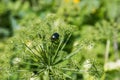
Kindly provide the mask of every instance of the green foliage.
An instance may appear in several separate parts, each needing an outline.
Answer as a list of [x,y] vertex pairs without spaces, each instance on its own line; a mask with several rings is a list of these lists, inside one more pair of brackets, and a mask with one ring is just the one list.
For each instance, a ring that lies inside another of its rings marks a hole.
[[[1,0],[0,3],[0,43],[0,80],[119,80],[120,68],[120,59],[119,55],[120,51],[119,49],[120,39],[120,32],[119,34],[120,28],[120,13],[119,8],[120,0],[114,0],[111,1],[107,0],[89,0],[91,1],[85,0],[47,0]],[[15,29],[13,36],[7,39],[5,38],[12,34]],[[54,35],[55,32],[59,35]]]
[[[17,58],[19,61],[19,58],[23,60],[22,62],[21,60],[19,64],[18,62],[18,70],[22,68],[24,70],[28,70],[33,73],[38,75],[42,77],[39,78],[43,78],[44,76],[48,76],[49,79],[60,79],[68,77],[68,78],[72,78],[65,73],[67,72],[61,69],[63,68],[67,68],[68,61],[67,60],[72,56],[76,54],[78,52],[73,52],[69,53],[66,51],[64,51],[64,48],[69,40],[72,34],[72,26],[68,25],[65,24],[62,20],[58,18],[52,17],[50,17],[55,15],[48,15],[48,17],[44,19],[46,20],[41,21],[38,17],[38,19],[36,19],[36,17],[31,20],[29,25],[26,26],[21,28],[20,33],[14,39],[13,37],[12,45],[13,43],[13,48],[14,52],[17,52],[17,56],[16,55],[16,53],[14,53],[15,57],[12,58],[12,66],[14,66],[15,61],[14,63],[13,60]],[[57,41],[51,41],[51,37],[53,33],[54,33],[57,32],[60,36],[59,40]],[[34,20],[38,20],[34,23],[31,23]],[[60,66],[63,64],[64,64],[64,66]],[[13,42],[16,41],[18,42]],[[71,46],[73,45],[68,45]],[[26,66],[21,66],[24,65]],[[16,46],[17,44],[17,48]],[[32,31],[33,30],[35,31]]]

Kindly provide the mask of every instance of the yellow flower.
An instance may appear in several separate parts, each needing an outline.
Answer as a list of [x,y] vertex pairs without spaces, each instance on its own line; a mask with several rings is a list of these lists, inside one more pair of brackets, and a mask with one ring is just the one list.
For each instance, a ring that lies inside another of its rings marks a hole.
[[64,0],[66,3],[70,1],[68,0]]
[[93,8],[92,11],[93,15],[96,11],[96,8]]
[[79,3],[81,1],[79,0],[73,0],[74,3]]

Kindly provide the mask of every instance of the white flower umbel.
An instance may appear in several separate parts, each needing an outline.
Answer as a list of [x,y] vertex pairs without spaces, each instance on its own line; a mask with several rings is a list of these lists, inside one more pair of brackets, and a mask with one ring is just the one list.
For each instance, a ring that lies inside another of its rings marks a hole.
[[92,50],[94,46],[94,44],[91,44],[87,46],[87,50]]
[[104,66],[104,70],[107,71],[117,70],[120,69],[120,60],[115,61],[117,62],[107,62]]
[[92,65],[89,59],[85,61],[83,65],[84,70],[87,71],[91,68]]
[[40,80],[39,77],[31,77],[30,80]]
[[12,63],[15,64],[19,64],[21,62],[21,58],[16,57],[16,58],[13,59]]
[[95,77],[89,74],[89,71],[92,66],[92,64],[90,60],[89,59],[85,61],[83,65],[84,73],[83,71],[84,77],[83,75],[84,79],[85,80],[96,80]]

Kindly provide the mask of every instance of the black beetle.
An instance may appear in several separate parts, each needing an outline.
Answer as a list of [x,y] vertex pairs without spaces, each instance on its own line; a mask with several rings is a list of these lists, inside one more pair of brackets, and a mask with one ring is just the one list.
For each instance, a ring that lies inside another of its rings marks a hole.
[[59,35],[56,31],[56,33],[53,33],[51,37],[51,41],[53,42],[58,40],[59,39]]

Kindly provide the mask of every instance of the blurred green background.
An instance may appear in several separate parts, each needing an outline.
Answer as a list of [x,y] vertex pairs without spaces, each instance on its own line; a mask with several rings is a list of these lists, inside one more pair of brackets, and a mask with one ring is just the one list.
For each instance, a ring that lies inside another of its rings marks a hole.
[[[80,49],[76,46],[83,46],[81,50],[77,53],[79,54],[73,56],[70,60],[70,61],[72,65],[70,65],[71,67],[76,68],[76,64],[78,66],[80,70],[85,70],[87,69],[83,67],[87,61],[89,66],[89,59],[92,66],[86,71],[80,72],[73,73],[75,72],[66,72],[67,75],[72,76],[72,79],[67,78],[63,78],[59,79],[58,80],[120,80],[120,31],[120,0],[0,0],[0,80],[56,80],[58,78],[53,79],[51,78],[47,78],[44,74],[43,79],[38,78],[39,75],[32,77],[31,72],[30,70],[24,72],[20,71],[20,70],[24,68],[25,64],[19,63],[25,54],[24,54],[26,50],[22,44],[22,42],[25,42],[26,44],[30,44],[34,42],[34,46],[35,45],[39,44],[39,40],[36,36],[40,33],[42,37],[47,36],[46,41],[49,36],[51,36],[53,32],[59,32],[60,36],[65,36],[65,41],[68,34],[64,34],[66,30],[71,30],[73,35],[71,37],[66,45],[65,49],[61,53],[61,54],[65,52],[65,55],[69,54],[75,50]],[[50,25],[50,28],[45,27]],[[59,25],[59,28],[54,27]],[[13,63],[17,63],[14,66]],[[25,70],[29,69],[25,67]],[[72,64],[72,60],[73,62],[75,64]],[[18,67],[18,66],[22,66],[23,67]],[[60,55],[58,56],[62,56],[64,55]],[[49,40],[48,43],[49,45]],[[40,42],[43,43],[45,42]],[[67,67],[69,66],[64,66]]]

